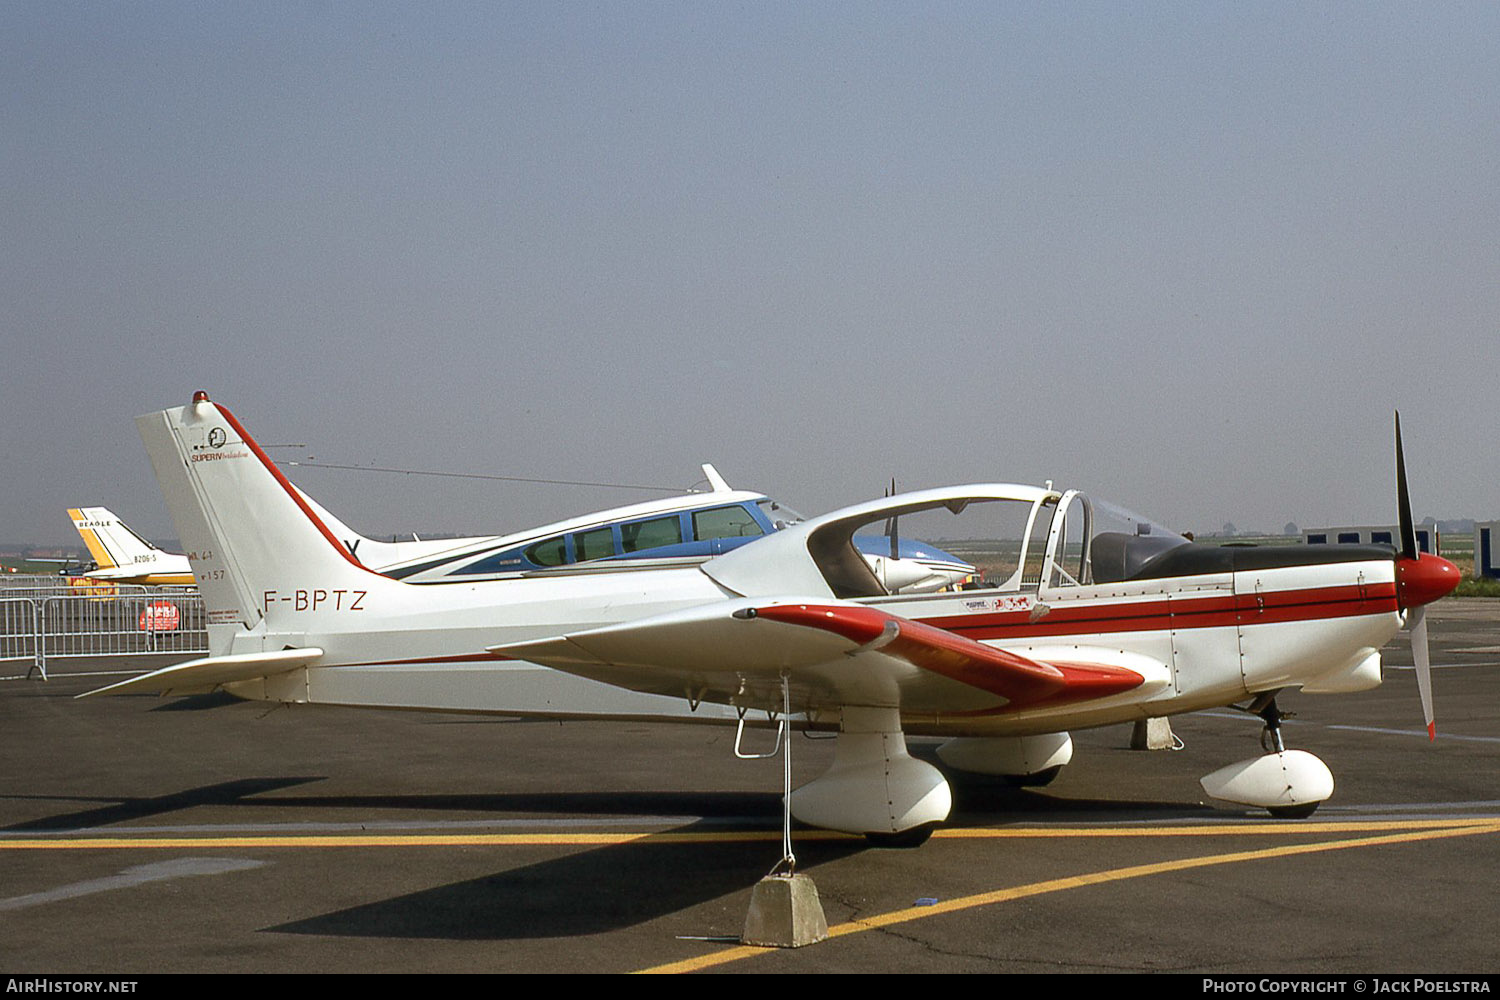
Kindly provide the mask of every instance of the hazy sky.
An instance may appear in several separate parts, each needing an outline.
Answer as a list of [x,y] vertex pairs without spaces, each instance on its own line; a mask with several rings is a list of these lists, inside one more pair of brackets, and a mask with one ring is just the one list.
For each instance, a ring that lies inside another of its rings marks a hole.
[[[1417,516],[1500,518],[1494,410],[1500,324],[1500,4],[813,3],[157,3],[0,0],[0,400],[0,539],[76,544],[65,507],[103,503],[150,537],[175,535],[131,419],[207,390],[241,419],[280,458],[478,473],[689,486],[712,460],[734,485],[765,490],[810,514],[877,495],[893,475],[907,488],[989,479],[1079,486],[1181,529],[1394,520],[1391,409],[1401,407]],[[302,469],[293,479],[361,531],[511,529],[651,494]]]

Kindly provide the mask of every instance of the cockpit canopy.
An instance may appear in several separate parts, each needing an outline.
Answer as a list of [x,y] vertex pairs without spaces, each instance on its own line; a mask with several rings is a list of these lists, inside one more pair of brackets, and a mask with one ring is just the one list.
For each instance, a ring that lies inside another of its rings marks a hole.
[[845,600],[889,595],[853,539],[881,533],[890,538],[920,537],[976,569],[966,588],[1016,592],[1136,579],[1169,552],[1190,543],[1180,535],[1111,504],[1095,502],[1081,492],[1007,484],[985,484],[920,491],[858,505],[791,526],[745,550],[727,555],[704,569],[719,582],[741,594],[828,592]]

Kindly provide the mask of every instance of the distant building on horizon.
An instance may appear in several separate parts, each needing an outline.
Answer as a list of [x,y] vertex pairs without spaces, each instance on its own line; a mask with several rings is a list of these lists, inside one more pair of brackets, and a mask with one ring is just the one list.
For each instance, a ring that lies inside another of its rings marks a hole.
[[[1400,547],[1400,527],[1395,525],[1366,526],[1313,527],[1301,531],[1305,544],[1330,544],[1355,545],[1384,544]],[[1415,531],[1419,551],[1440,556],[1441,537],[1435,526],[1428,524],[1416,525]]]
[[1487,522],[1476,522],[1474,526],[1474,577],[1478,579],[1487,578],[1500,580],[1500,565],[1496,565],[1500,557],[1500,544],[1500,520]]

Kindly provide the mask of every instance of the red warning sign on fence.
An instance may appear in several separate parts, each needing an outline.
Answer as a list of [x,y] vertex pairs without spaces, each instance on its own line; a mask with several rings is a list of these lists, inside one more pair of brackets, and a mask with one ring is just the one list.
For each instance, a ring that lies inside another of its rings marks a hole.
[[179,629],[180,615],[178,607],[170,601],[155,601],[146,605],[139,617],[139,628],[144,631],[170,631]]

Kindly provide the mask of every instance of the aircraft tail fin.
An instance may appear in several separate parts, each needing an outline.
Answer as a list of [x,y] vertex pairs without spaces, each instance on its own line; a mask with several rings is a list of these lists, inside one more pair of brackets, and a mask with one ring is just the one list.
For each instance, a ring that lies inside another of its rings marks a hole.
[[380,572],[393,565],[405,561],[429,556],[496,536],[480,536],[464,538],[446,538],[424,541],[414,537],[411,541],[384,542],[361,534],[345,523],[298,487],[293,487],[312,513],[359,563]]
[[381,559],[371,559],[371,551],[381,547],[381,543],[360,534],[343,522],[301,489],[294,484],[293,488],[313,516],[318,519],[355,559],[365,565],[381,565]]
[[139,562],[151,562],[161,551],[133,531],[108,509],[103,507],[69,509],[69,515],[99,569],[129,567]]
[[356,560],[232,414],[199,391],[190,405],[137,417],[137,424],[180,538],[185,545],[206,604],[211,649],[222,654],[223,636],[243,629],[281,633],[296,632],[296,613],[358,609],[359,596],[382,584],[400,585],[370,572]]

